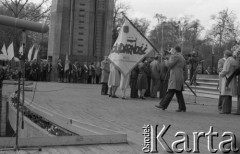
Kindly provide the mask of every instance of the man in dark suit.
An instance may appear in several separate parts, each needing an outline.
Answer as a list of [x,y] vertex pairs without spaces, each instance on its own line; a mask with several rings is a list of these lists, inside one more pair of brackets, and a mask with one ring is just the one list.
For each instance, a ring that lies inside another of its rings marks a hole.
[[49,81],[51,80],[51,77],[52,65],[50,60],[49,59],[46,65],[46,80]]
[[76,83],[78,79],[78,74],[77,61],[75,61],[73,65],[72,63],[72,71],[73,83]]
[[166,95],[162,100],[160,103],[160,105],[155,107],[161,108],[164,110],[167,108],[173,97],[175,93],[176,95],[179,106],[179,109],[175,111],[178,112],[185,112],[186,110],[185,102],[182,94],[184,82],[185,81],[187,80],[187,73],[186,62],[182,54],[181,53],[181,49],[179,46],[175,46],[177,47],[171,49],[171,55],[169,59],[165,61],[166,66],[170,69],[170,76],[168,86],[168,91]]
[[59,82],[63,82],[64,80],[64,69],[63,64],[61,60],[62,59],[58,59],[58,63],[57,67],[58,73],[58,80]]

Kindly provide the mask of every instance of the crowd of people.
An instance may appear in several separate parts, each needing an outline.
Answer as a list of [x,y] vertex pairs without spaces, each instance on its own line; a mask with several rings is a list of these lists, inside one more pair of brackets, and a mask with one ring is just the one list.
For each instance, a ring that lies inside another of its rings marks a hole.
[[[171,55],[157,56],[153,58],[145,58],[127,75],[123,75],[119,69],[115,65],[109,61],[107,57],[101,62],[102,76],[101,84],[102,83],[101,95],[107,95],[112,98],[117,98],[116,93],[118,86],[122,92],[122,99],[126,99],[125,93],[127,88],[131,87],[130,96],[132,98],[146,99],[146,97],[159,98],[161,102],[156,107],[164,110],[167,108],[173,97],[175,93],[176,94],[179,105],[177,112],[185,112],[186,110],[185,102],[182,94],[184,82],[187,80],[187,72],[186,61],[181,53],[181,48],[178,46],[170,50]],[[158,91],[159,95],[157,97]]]
[[[119,86],[122,94],[121,98],[126,100],[126,89],[130,87],[130,98],[146,99],[146,97],[159,98],[161,102],[155,107],[166,110],[175,93],[179,104],[178,112],[186,112],[186,107],[182,92],[184,87],[184,82],[187,80],[189,71],[187,68],[187,63],[182,54],[181,53],[181,48],[178,46],[171,49],[170,54],[166,54],[162,56],[158,55],[153,58],[145,58],[135,66],[129,74],[125,75],[112,63],[110,61],[106,55],[105,59],[101,62],[96,62],[90,63],[84,62],[82,66],[77,60],[66,68],[60,58],[57,63],[58,81],[60,82],[94,84],[102,84],[101,94],[106,95],[112,98],[118,98],[116,92]],[[219,60],[217,71],[219,75],[219,83],[218,88],[220,93],[219,97],[218,108],[220,113],[227,114],[231,113],[232,97],[236,96],[240,96],[240,86],[237,82],[237,78],[236,76],[240,74],[240,45],[236,44],[231,50],[226,50],[224,53],[224,57]],[[50,75],[53,68],[51,62],[44,60],[37,61],[36,59],[30,62],[25,62],[25,76],[27,80],[38,81],[51,81]],[[18,69],[14,69],[6,65],[4,68],[0,66],[1,75],[0,79],[18,79]],[[196,77],[194,71],[190,67],[190,84],[196,84]],[[194,60],[190,58],[190,65]]]
[[[52,69],[52,64],[49,62],[45,60],[40,60],[39,62],[36,60],[32,60],[34,61],[26,61],[25,64],[25,76],[26,80],[37,81],[50,81],[50,76]],[[12,66],[10,63],[9,65],[1,66],[1,73],[4,77],[4,79],[11,80],[17,80],[19,77],[19,72],[20,66]],[[19,63],[18,65],[20,65]]]
[[58,59],[57,67],[58,77],[58,81],[61,82],[75,83],[94,84],[100,84],[101,74],[100,62],[93,62],[88,64],[87,62],[84,62],[82,66],[78,61],[76,61],[73,63],[68,63],[68,67],[67,68],[65,67],[66,63],[66,61],[64,65],[61,59]]

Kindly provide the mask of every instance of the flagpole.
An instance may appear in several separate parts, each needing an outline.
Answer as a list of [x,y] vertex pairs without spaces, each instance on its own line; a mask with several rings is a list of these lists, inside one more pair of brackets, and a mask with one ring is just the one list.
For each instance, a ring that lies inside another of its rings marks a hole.
[[142,37],[146,39],[147,41],[153,48],[158,54],[159,52],[153,44],[143,35],[141,31],[138,30],[138,29],[131,21],[124,13],[122,13],[123,15],[129,22],[139,33]]

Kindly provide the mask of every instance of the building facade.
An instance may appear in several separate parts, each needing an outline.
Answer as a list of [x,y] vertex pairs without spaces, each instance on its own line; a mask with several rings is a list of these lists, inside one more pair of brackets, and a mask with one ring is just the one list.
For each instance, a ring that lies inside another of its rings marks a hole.
[[86,62],[90,63],[97,61],[101,61],[105,55],[108,55],[111,49],[112,41],[112,20],[113,16],[114,0],[53,0],[52,2],[51,19],[48,48],[48,59],[52,60],[53,68],[53,78],[56,79],[56,67],[58,58],[61,58],[64,63],[66,54],[68,54],[71,62],[78,61],[81,63]]

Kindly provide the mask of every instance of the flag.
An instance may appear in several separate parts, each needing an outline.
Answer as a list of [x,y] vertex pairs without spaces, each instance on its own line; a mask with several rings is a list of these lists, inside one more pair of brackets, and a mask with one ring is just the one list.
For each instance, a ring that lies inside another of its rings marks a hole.
[[19,49],[19,59],[22,60],[24,59],[23,54],[23,45],[21,45]]
[[4,55],[5,54],[0,54],[0,60],[5,61],[9,60],[8,59],[8,56]]
[[36,49],[33,59],[34,61],[36,59],[37,60],[39,49],[40,51],[40,46]]
[[142,59],[154,50],[157,51],[152,45],[135,27],[127,17],[125,17],[125,21],[119,33],[119,35],[108,57],[113,64],[124,74],[122,75],[127,75]]
[[7,50],[5,44],[4,44],[1,50],[3,55],[7,55],[5,56],[9,55],[7,54]]
[[8,60],[12,60],[12,59],[14,56],[14,50],[13,43],[11,43],[8,48],[7,50],[8,56]]
[[28,56],[28,61],[31,61],[32,59],[32,54],[34,46],[34,45],[29,49]]
[[64,70],[65,72],[69,70],[69,63],[68,54],[66,54],[65,65]]

